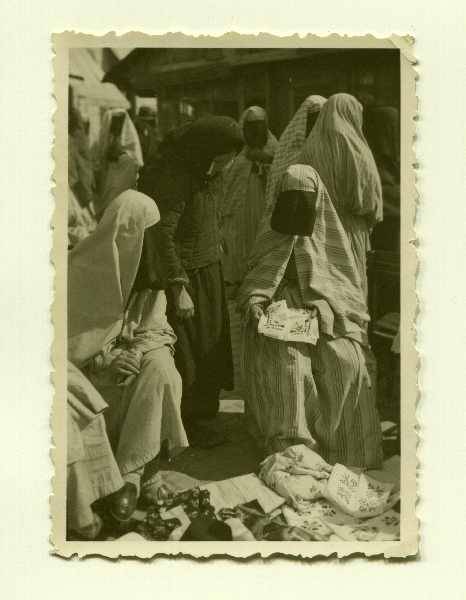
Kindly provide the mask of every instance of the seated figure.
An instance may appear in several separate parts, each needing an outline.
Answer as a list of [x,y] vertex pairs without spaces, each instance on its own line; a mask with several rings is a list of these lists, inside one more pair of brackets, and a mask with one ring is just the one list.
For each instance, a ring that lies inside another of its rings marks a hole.
[[173,359],[173,348],[176,338],[166,318],[166,300],[155,254],[148,251],[146,231],[157,223],[160,217],[156,204],[151,198],[133,190],[125,190],[107,207],[94,233],[77,245],[69,254],[68,293],[68,356],[82,370],[100,392],[108,404],[105,414],[108,432],[118,466],[125,483],[123,490],[115,495],[111,504],[111,514],[116,520],[126,521],[134,511],[141,489],[141,477],[148,474],[147,465],[153,465],[163,448],[168,452],[188,445],[180,414],[182,383]]

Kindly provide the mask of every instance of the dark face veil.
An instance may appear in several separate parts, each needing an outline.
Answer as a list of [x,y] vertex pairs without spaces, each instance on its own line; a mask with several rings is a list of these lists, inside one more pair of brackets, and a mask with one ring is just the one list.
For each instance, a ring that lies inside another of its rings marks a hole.
[[132,291],[133,294],[145,289],[165,289],[166,285],[166,277],[161,258],[160,247],[160,222],[145,230],[140,261]]

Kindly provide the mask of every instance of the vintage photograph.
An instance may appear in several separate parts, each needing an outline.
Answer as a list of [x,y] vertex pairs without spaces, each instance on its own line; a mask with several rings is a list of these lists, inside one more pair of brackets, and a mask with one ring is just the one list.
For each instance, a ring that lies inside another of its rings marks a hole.
[[339,38],[327,41],[270,45],[225,44],[153,43],[130,44],[123,39],[61,34],[55,36],[55,228],[54,261],[56,272],[53,427],[55,476],[52,504],[52,542],[58,553],[149,556],[160,553],[251,555],[277,553],[306,555],[359,553],[404,556],[417,550],[415,437],[416,365],[412,328],[415,303],[412,221],[415,201],[412,142],[415,111],[414,74],[405,47],[390,40]]

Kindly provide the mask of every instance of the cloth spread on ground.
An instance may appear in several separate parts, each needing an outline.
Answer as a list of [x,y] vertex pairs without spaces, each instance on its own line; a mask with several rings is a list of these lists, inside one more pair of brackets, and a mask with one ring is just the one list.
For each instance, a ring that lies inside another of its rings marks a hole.
[[[192,520],[197,518],[197,514],[207,511],[211,518],[223,520],[231,529],[233,541],[276,540],[327,541],[386,541],[400,539],[400,514],[392,507],[398,497],[399,485],[399,457],[394,457],[385,463],[383,470],[370,472],[363,475],[365,481],[370,481],[376,491],[380,489],[378,507],[383,506],[383,512],[374,516],[374,510],[363,511],[364,517],[349,514],[347,503],[321,496],[312,500],[306,500],[299,496],[304,486],[296,481],[300,478],[306,481],[311,477],[324,488],[330,481],[334,472],[335,481],[347,480],[361,482],[361,474],[340,465],[333,469],[319,456],[302,445],[287,449],[283,454],[269,457],[262,464],[261,471],[268,470],[270,476],[274,466],[281,466],[288,479],[288,485],[282,489],[283,494],[277,493],[252,473],[230,479],[202,484],[182,474],[167,471],[161,472],[157,488],[167,487],[159,497],[154,491],[154,504],[147,512],[139,511],[134,527],[147,537],[147,515],[151,514],[152,539],[181,539]],[[387,502],[382,501],[388,489],[391,490]]]

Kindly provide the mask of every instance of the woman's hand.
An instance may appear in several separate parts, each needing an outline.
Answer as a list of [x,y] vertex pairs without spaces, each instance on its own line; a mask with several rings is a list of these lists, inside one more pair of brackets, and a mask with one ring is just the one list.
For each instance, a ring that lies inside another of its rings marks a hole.
[[249,308],[249,317],[252,322],[257,324],[264,313],[264,312],[263,308],[261,304],[252,304]]
[[140,373],[141,360],[142,356],[140,353],[136,353],[129,351],[123,351],[113,360],[109,366],[110,371],[118,377],[136,375]]
[[310,313],[312,318],[317,318],[318,316],[318,312],[317,308],[312,304],[314,303],[307,302],[309,303],[305,303],[305,307]]
[[175,297],[175,301],[176,313],[179,319],[183,319],[192,318],[195,313],[195,309],[194,304],[189,294],[184,286],[180,286],[174,290]]

